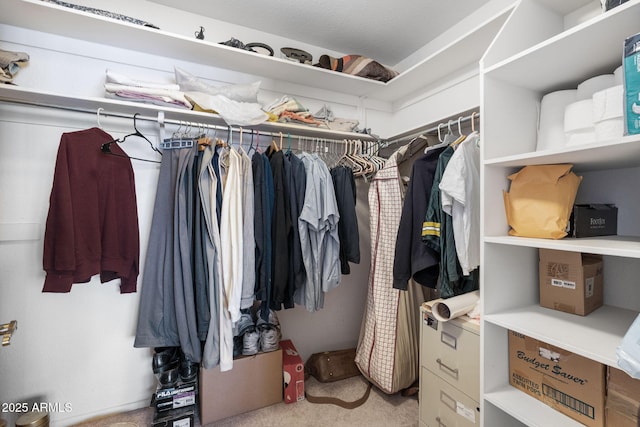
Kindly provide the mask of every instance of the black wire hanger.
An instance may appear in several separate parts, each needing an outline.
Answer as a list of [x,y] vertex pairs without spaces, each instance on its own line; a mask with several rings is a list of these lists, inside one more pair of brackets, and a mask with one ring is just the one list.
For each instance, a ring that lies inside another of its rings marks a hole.
[[142,138],[149,143],[151,149],[162,155],[161,151],[153,145],[153,143],[138,130],[137,127],[136,119],[139,113],[135,113],[133,117],[133,124],[135,132],[126,135],[120,139],[115,139],[101,145],[101,151],[106,154],[142,161],[150,162],[155,163],[162,163],[156,160],[133,157],[127,155],[123,155],[115,153],[111,151],[110,145],[117,142],[122,143],[129,137],[136,136]]

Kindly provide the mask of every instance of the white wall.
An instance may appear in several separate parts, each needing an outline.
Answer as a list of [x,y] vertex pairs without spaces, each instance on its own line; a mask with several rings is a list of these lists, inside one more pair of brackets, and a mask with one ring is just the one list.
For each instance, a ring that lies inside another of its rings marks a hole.
[[[139,294],[120,295],[117,282],[102,284],[95,277],[90,283],[74,285],[70,294],[45,294],[41,292],[44,276],[42,269],[42,242],[58,142],[62,133],[96,126],[96,116],[52,109],[0,104],[0,226],[25,229],[10,241],[0,236],[0,322],[16,319],[19,327],[9,347],[0,349],[0,402],[45,402],[71,405],[71,412],[52,411],[52,425],[68,425],[95,415],[147,406],[156,381],[151,369],[151,349],[133,349]],[[24,87],[76,95],[102,97],[105,68],[146,80],[172,81],[174,64],[198,76],[205,76],[214,84],[252,82],[258,77],[81,41],[0,25],[0,48],[28,52],[31,56],[30,65],[19,73],[15,82]],[[402,105],[391,115],[389,105],[371,100],[367,102],[349,95],[262,79],[260,102],[267,103],[286,93],[295,96],[313,112],[327,102],[338,116],[360,119],[362,127],[371,127],[374,133],[385,136],[430,123],[478,105],[477,83],[472,76],[433,88]],[[279,313],[284,338],[292,338],[305,360],[312,352],[356,346],[365,302],[370,259],[367,184],[358,181],[358,207],[362,260],[343,281],[340,287],[327,295],[324,310],[311,314],[299,307]],[[141,245],[141,267],[145,256],[158,172],[158,165],[133,161],[136,178]],[[173,14],[168,21],[165,9],[148,9],[149,3],[128,1],[107,2],[95,0],[82,3],[145,18],[166,29],[191,34],[194,27],[184,14]],[[246,41],[265,40],[267,36],[201,19],[207,30],[207,38],[226,40],[231,34]],[[128,119],[103,118],[101,123],[116,138],[130,132],[132,124]],[[132,156],[148,157],[153,155],[146,145],[128,142],[125,148]],[[153,140],[158,138],[157,127],[150,123],[141,124],[141,131]],[[270,39],[274,48],[283,40]],[[0,414],[11,423],[11,415]]]

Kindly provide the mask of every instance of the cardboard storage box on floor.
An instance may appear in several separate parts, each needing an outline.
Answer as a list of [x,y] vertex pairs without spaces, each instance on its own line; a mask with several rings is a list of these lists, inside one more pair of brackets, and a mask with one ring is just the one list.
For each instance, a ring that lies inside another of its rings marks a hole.
[[539,270],[540,306],[578,315],[586,315],[603,305],[603,264],[601,255],[585,254],[573,252],[545,249],[539,249]]
[[607,387],[606,416],[608,427],[637,427],[640,423],[640,379],[635,379],[628,375],[625,371],[611,367],[609,367]]
[[283,397],[283,383],[282,349],[265,353],[259,353],[253,356],[244,356],[233,360],[233,370],[221,372],[219,366],[212,369],[200,369],[200,393],[199,397],[200,407],[200,423],[204,425],[232,416],[281,402]]
[[297,350],[291,340],[284,340],[279,343],[283,353],[284,396],[285,403],[291,403],[304,400],[305,396],[304,381],[304,364]]
[[600,363],[513,331],[509,331],[509,378],[510,384],[558,411],[589,427],[603,427],[605,423],[606,366]]

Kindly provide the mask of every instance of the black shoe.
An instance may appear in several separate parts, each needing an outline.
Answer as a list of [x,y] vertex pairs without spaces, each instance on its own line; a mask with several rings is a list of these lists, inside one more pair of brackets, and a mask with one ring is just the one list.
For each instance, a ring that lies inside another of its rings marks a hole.
[[160,347],[155,349],[152,361],[153,373],[158,374],[163,373],[167,371],[173,370],[179,367],[180,361],[180,351],[179,347]]
[[189,361],[185,359],[181,362],[179,371],[180,373],[180,378],[184,383],[190,382],[195,380],[198,374],[199,364],[194,362]]
[[176,368],[174,369],[167,370],[160,373],[156,373],[156,377],[162,388],[168,388],[176,386],[180,377],[180,370]]

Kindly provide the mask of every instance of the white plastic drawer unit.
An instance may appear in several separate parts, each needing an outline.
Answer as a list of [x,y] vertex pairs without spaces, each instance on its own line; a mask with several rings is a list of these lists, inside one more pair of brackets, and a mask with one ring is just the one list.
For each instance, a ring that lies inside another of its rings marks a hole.
[[430,427],[477,427],[479,424],[479,403],[471,398],[442,379],[423,367],[421,373],[425,386],[424,392],[421,389],[421,399],[425,399],[428,404],[420,405],[420,420]]
[[[474,400],[479,402],[480,390],[480,357],[479,326],[472,322],[460,319],[455,319],[445,322],[436,320],[429,311],[422,311],[422,331],[421,344],[422,366],[466,394]],[[425,383],[428,388],[432,387],[430,383]]]

